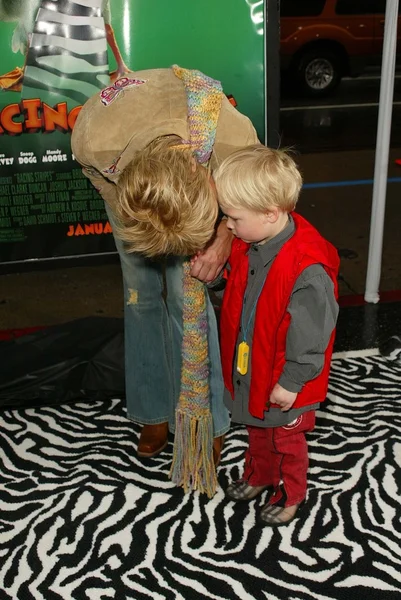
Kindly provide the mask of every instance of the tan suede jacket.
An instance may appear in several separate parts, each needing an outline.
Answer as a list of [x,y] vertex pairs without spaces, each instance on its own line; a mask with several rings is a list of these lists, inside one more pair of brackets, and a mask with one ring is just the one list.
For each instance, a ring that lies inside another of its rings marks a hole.
[[[72,148],[75,158],[83,167],[83,172],[98,190],[112,208],[117,200],[115,184],[120,174],[131,160],[134,152],[142,149],[157,137],[174,134],[185,140],[190,139],[187,121],[187,100],[183,83],[170,68],[138,71],[127,75],[128,82],[126,86],[111,86],[96,94],[85,103],[77,119],[72,135]],[[216,168],[224,158],[240,147],[258,143],[257,134],[250,120],[241,114],[224,96],[218,122],[214,147],[211,159],[211,169]]]

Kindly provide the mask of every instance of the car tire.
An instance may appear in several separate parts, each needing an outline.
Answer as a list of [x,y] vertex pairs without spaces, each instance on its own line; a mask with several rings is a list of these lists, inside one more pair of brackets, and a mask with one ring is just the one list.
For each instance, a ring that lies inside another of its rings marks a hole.
[[305,95],[317,97],[322,97],[330,94],[340,84],[342,73],[340,57],[332,51],[323,48],[307,51],[301,55],[295,65],[295,79],[299,90]]

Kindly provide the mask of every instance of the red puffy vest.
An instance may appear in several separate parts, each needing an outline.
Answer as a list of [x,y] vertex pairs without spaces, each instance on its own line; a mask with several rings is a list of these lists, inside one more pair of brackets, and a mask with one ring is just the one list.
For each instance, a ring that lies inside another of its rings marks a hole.
[[[316,229],[302,217],[296,213],[291,213],[295,223],[295,233],[283,246],[273,262],[257,304],[252,345],[249,411],[252,416],[262,419],[268,407],[268,401],[273,388],[280,378],[285,362],[286,337],[291,318],[287,309],[296,280],[303,270],[313,264],[321,264],[333,282],[336,298],[338,293],[337,277],[339,266],[339,258],[336,249],[320,235]],[[233,243],[229,263],[231,268],[223,298],[220,323],[221,333],[221,350],[224,382],[233,397],[233,376],[235,353],[238,338],[243,302],[248,276],[248,244],[236,238]],[[293,409],[323,401],[326,397],[330,364],[335,334],[334,330],[325,353],[325,361],[323,370],[316,378],[306,383],[298,394]]]

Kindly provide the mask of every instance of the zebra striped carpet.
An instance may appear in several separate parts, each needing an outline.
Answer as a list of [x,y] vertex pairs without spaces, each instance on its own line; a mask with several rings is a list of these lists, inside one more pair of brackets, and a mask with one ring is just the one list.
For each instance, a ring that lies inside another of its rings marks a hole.
[[[264,498],[242,505],[227,501],[221,488],[211,501],[197,493],[185,495],[167,479],[173,446],[154,460],[140,461],[135,452],[140,428],[126,420],[122,400],[2,412],[0,420],[1,475],[0,504],[0,598],[16,600],[101,600],[105,599],[132,600],[250,600],[395,599],[401,596],[401,365],[368,352],[337,355],[333,362],[328,400],[318,415],[317,426],[310,438],[310,467],[308,504],[302,516],[288,526],[275,531],[255,526],[255,515]],[[240,474],[243,453],[247,442],[244,427],[235,426],[228,435],[218,476],[222,487]]]

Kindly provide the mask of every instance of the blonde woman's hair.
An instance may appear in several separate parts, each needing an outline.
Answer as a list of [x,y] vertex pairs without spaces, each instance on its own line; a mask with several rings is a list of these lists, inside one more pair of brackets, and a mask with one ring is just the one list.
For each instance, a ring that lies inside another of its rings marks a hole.
[[236,209],[243,208],[259,212],[264,212],[276,206],[286,212],[294,211],[302,185],[302,177],[295,163],[286,150],[274,150],[260,144],[246,147],[235,152],[225,159],[214,174],[219,202],[224,206]]
[[117,236],[124,241],[128,252],[138,252],[150,257],[166,254],[189,256],[202,249],[212,237],[218,213],[218,205],[215,192],[212,187],[208,170],[196,163],[190,148],[184,145],[180,149],[180,139],[175,136],[166,136],[155,140],[144,149],[137,152],[118,180],[119,196],[117,204],[114,208],[117,223],[114,229]]

